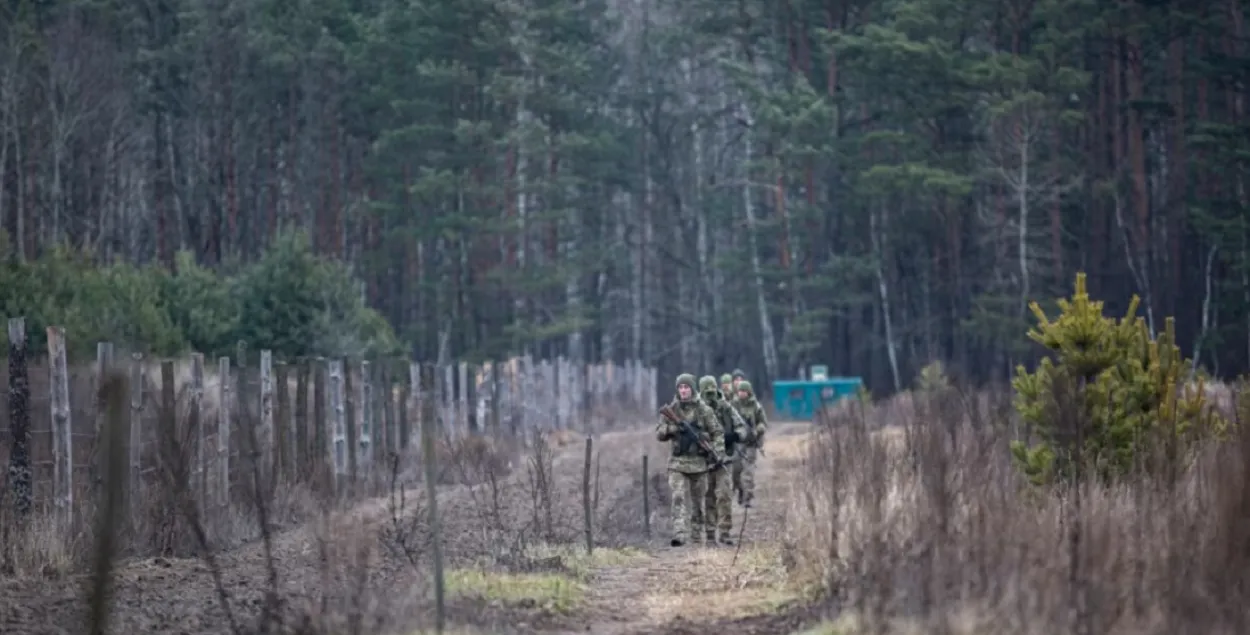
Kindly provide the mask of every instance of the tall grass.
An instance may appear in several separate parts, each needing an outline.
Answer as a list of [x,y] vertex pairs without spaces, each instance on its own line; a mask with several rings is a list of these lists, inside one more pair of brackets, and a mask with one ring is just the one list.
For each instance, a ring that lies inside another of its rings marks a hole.
[[823,598],[860,632],[991,633],[1245,633],[1250,625],[1250,437],[1237,426],[1227,441],[1203,440],[1169,470],[1139,475],[1116,484],[1032,487],[1011,462],[1007,444],[1022,433],[1013,422],[1009,393],[992,392],[970,395],[946,389],[928,394],[905,394],[878,405],[845,404],[829,413],[810,442],[789,512],[787,547],[795,576],[823,592]]

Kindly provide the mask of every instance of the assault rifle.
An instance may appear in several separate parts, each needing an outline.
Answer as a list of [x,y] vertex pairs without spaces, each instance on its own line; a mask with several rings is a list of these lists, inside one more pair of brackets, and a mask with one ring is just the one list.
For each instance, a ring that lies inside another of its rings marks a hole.
[[670,422],[678,426],[679,432],[678,450],[680,454],[689,453],[695,445],[708,461],[712,462],[708,471],[719,469],[725,465],[725,461],[716,451],[709,440],[699,434],[694,428],[690,422],[683,419],[672,409],[671,405],[666,405],[660,408],[659,413]]

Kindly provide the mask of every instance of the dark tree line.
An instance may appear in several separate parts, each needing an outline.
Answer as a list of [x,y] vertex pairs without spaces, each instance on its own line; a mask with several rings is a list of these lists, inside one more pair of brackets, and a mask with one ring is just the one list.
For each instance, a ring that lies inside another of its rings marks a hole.
[[1063,0],[251,0],[8,0],[0,24],[0,213],[12,259],[29,261],[59,242],[97,258],[174,267],[176,252],[187,249],[203,265],[229,270],[255,260],[287,228],[307,231],[319,255],[344,261],[364,284],[365,297],[421,356],[489,357],[525,350],[541,355],[649,360],[666,374],[745,367],[760,378],[792,374],[809,363],[827,363],[833,373],[863,375],[877,391],[904,385],[928,360],[939,359],[975,380],[995,379],[1037,351],[1026,341],[1027,301],[1067,295],[1075,272],[1087,271],[1091,292],[1119,312],[1136,293],[1153,328],[1175,314],[1183,349],[1219,375],[1237,375],[1250,365],[1250,229],[1246,186],[1250,141],[1246,112],[1250,62],[1243,3]]

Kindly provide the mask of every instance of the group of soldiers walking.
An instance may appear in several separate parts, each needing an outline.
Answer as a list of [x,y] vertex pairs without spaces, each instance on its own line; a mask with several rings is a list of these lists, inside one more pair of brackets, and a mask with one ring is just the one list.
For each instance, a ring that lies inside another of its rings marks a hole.
[[657,440],[671,444],[668,469],[671,494],[672,546],[679,547],[702,536],[706,543],[732,545],[732,511],[734,494],[743,509],[751,507],[754,497],[754,472],[757,456],[762,452],[767,423],[766,416],[743,372],[736,370],[721,376],[719,384],[714,376],[705,376],[696,381],[692,374],[680,374],[676,380],[676,395],[673,402],[660,409],[661,417],[656,429]]

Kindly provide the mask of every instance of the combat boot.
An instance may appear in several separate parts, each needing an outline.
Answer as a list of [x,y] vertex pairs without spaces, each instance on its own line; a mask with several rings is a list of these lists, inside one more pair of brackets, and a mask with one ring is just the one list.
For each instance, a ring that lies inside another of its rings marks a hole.
[[720,537],[719,542],[722,545],[729,546],[733,546],[734,542],[730,535],[725,534]]
[[674,537],[676,538],[671,539],[670,544],[671,547],[680,547],[684,545],[684,540],[680,538]]
[[705,534],[705,544],[709,545],[713,545],[716,541],[716,536],[714,532],[709,532]]

